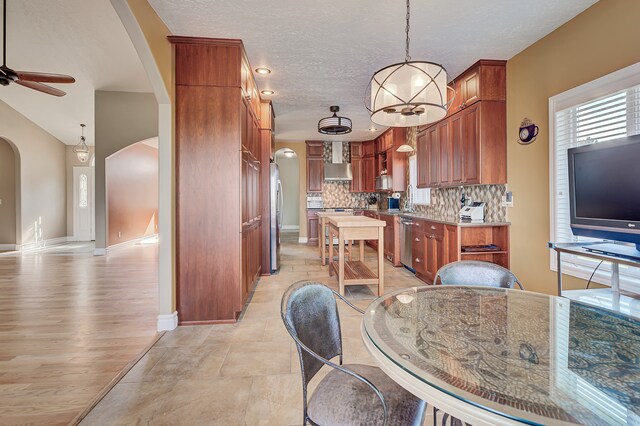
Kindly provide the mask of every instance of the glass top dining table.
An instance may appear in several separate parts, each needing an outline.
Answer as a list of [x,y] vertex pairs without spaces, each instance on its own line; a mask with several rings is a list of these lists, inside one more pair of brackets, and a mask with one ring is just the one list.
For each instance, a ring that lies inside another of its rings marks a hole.
[[559,297],[517,290],[483,287],[427,286],[406,289],[377,298],[366,310],[362,330],[365,345],[381,368],[393,379],[416,395],[453,416],[474,425],[523,424],[579,424],[594,425],[617,424],[640,425],[640,321]]

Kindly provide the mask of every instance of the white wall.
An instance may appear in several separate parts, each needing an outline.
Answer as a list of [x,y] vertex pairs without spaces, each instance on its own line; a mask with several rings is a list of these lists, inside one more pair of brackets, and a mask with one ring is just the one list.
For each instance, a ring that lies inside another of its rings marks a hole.
[[20,190],[16,195],[19,223],[16,244],[21,245],[67,236],[66,207],[65,145],[60,141],[39,127],[5,103],[0,100],[0,137],[12,143],[19,153],[20,161]]
[[288,228],[292,228],[299,227],[299,191],[300,187],[299,160],[297,156],[289,158],[278,152],[276,155],[276,162],[279,166],[280,178],[282,182],[284,199],[283,216],[283,227]]

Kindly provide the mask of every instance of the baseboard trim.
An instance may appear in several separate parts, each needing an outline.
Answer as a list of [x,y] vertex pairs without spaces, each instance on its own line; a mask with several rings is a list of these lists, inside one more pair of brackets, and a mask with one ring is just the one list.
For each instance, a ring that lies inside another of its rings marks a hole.
[[15,245],[15,250],[24,252],[25,251],[29,251],[43,248],[48,247],[54,245],[65,243],[69,241],[69,236],[64,236],[62,237],[58,237],[40,241],[36,242],[28,243],[20,245]]
[[157,331],[161,332],[162,331],[170,331],[175,329],[178,325],[178,314],[176,310],[172,314],[168,314],[158,315],[157,320]]
[[94,256],[103,256],[107,254],[107,248],[95,248],[94,251]]
[[0,250],[3,251],[16,251],[17,249],[17,245],[15,244],[0,244]]
[[297,225],[283,225],[281,229],[284,230],[288,231],[289,230],[294,230],[299,231],[299,226]]
[[308,238],[306,237],[299,237],[298,243],[299,242],[301,244],[307,244],[308,242]]

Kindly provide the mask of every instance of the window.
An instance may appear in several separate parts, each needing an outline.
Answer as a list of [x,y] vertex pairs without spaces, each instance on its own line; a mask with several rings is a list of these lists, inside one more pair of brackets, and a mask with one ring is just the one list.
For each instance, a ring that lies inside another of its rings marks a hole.
[[417,188],[417,155],[413,155],[409,157],[409,182],[411,186],[413,194],[413,205],[430,205],[430,188]]
[[88,205],[88,178],[86,174],[80,174],[79,179],[79,208],[86,208]]
[[[636,65],[613,74],[550,99],[550,138],[552,142],[550,171],[551,187],[551,240],[555,242],[569,242],[592,241],[593,239],[574,236],[570,228],[569,194],[568,187],[568,149],[615,139],[640,133],[640,66]],[[600,261],[576,256],[563,255],[563,269],[565,273],[587,280]],[[620,288],[640,293],[640,269],[620,265]],[[610,284],[611,264],[603,263],[594,276],[593,281],[606,285]],[[551,255],[551,269],[556,270],[556,257]]]

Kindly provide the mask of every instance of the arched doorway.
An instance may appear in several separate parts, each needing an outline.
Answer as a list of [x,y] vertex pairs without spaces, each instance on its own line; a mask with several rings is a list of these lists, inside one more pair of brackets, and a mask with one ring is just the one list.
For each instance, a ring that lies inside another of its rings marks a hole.
[[6,139],[0,137],[0,251],[15,250],[16,246],[21,244],[20,225],[20,216],[21,212],[20,205],[20,155],[15,145]]
[[[300,228],[299,205],[300,177],[300,168],[298,156],[294,150],[286,147],[278,150],[275,154],[275,161],[278,166],[283,189],[282,232],[298,233]],[[297,242],[297,234],[295,238]]]
[[154,137],[128,146],[106,158],[105,165],[106,207],[106,245],[110,246],[157,234],[158,230],[158,138]]

